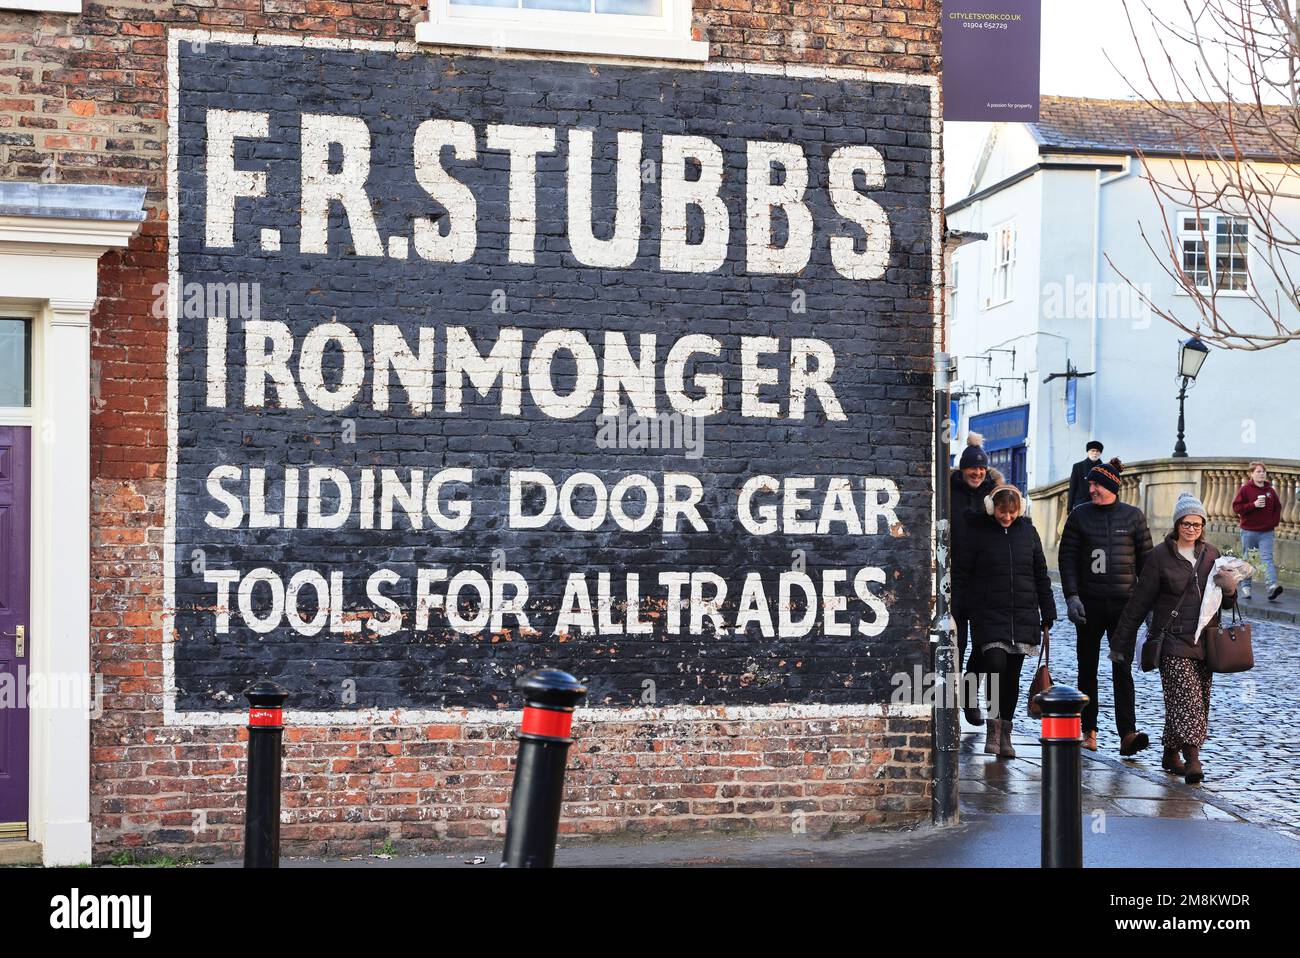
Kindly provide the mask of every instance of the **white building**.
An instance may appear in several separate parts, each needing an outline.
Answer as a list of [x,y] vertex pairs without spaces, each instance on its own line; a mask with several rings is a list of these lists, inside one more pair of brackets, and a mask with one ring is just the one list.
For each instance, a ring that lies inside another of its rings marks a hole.
[[[1155,193],[1148,176],[1166,179],[1172,163],[1208,178],[1212,165],[1182,153],[1187,139],[1175,122],[1141,103],[1044,96],[1039,123],[992,126],[966,196],[946,206],[948,229],[988,235],[957,249],[949,272],[948,350],[957,357],[960,418],[952,449],[958,453],[970,427],[984,433],[994,462],[1029,489],[1065,479],[1092,437],[1105,443],[1105,454],[1130,462],[1170,457],[1176,439],[1178,346],[1188,336],[1152,312],[1125,277],[1155,303],[1193,317],[1190,299],[1167,272],[1166,240],[1175,244],[1188,270],[1197,269],[1205,284],[1216,284],[1221,315],[1245,329],[1264,322],[1241,289],[1268,280],[1246,218],[1202,211],[1199,227],[1194,212]],[[1186,398],[1187,444],[1190,456],[1300,460],[1300,422],[1294,390],[1300,377],[1300,342],[1258,351],[1213,350]],[[1300,188],[1274,208],[1300,234]],[[1044,379],[1074,370],[1087,377]]]

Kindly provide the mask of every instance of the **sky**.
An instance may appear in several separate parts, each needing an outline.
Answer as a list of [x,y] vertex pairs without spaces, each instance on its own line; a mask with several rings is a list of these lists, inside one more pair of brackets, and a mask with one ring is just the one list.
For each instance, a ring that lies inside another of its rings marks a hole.
[[[1138,45],[1147,52],[1148,59],[1159,52],[1150,13],[1176,24],[1186,23],[1185,0],[1128,0],[1135,30],[1130,27],[1123,0],[1043,0],[1041,87],[1042,94],[1128,99],[1138,93],[1149,96],[1155,92],[1146,77]],[[946,205],[964,197],[988,124],[964,122],[945,123],[944,143],[945,155]],[[1192,52],[1183,46],[1171,48],[1183,66],[1190,62]],[[1156,75],[1157,84],[1171,91],[1167,72]],[[1194,9],[1201,5],[1191,0]]]

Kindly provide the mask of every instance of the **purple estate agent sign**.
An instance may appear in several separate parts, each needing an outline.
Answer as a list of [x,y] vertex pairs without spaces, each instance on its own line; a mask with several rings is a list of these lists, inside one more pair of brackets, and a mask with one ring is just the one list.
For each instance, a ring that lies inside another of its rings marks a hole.
[[1030,122],[1039,120],[1041,0],[945,0],[942,6],[942,35],[944,119],[948,121],[997,121]]

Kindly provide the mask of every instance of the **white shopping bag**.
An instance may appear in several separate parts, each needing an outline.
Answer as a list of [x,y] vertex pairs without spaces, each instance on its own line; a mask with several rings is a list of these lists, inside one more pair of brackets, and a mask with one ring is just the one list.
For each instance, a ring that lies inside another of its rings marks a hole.
[[1215,562],[1208,579],[1200,610],[1197,628],[1192,644],[1196,644],[1203,629],[1221,609],[1223,597],[1223,590],[1219,582],[1220,577],[1237,585],[1255,571],[1251,565],[1243,560],[1235,557],[1221,556]]

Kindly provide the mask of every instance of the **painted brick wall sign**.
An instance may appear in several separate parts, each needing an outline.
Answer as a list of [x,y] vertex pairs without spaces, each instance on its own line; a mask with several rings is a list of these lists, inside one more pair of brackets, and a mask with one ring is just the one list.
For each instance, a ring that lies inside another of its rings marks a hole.
[[264,674],[294,690],[291,707],[302,710],[495,708],[514,703],[511,684],[521,669],[555,664],[587,679],[593,706],[886,702],[892,675],[919,663],[930,601],[930,378],[935,217],[932,84],[847,71],[652,67],[281,45],[179,42],[173,61],[169,544],[171,706],[179,713],[240,710],[239,689]]

